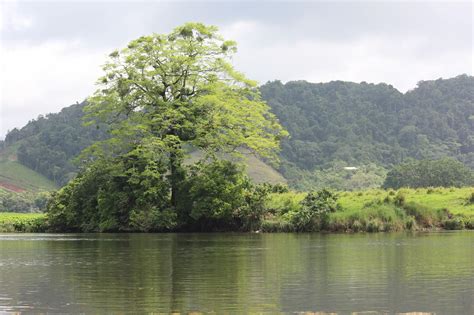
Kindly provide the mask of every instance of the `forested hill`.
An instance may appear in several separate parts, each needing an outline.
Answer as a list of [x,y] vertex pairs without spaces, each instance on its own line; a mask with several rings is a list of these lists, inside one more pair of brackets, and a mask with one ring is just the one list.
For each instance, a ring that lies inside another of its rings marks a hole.
[[[422,159],[435,159],[448,156],[454,157],[474,169],[474,77],[463,75],[450,79],[420,82],[416,88],[404,94],[387,84],[354,83],[338,81],[316,84],[303,81],[296,81],[283,84],[279,81],[269,82],[261,87],[262,95],[290,133],[291,138],[283,142],[281,171],[294,187],[305,189],[321,186],[330,186],[341,189],[352,189],[380,185],[387,169],[409,158]],[[59,113],[40,117],[19,130],[15,129],[8,134],[4,142],[7,147],[18,147],[17,152],[18,161],[60,184],[67,182],[73,175],[75,170],[70,161],[84,148],[93,142],[104,137],[106,130],[82,126],[83,104],[77,104],[64,109]],[[355,166],[360,170],[350,173],[342,170],[344,166]]]
[[[2,151],[9,152],[15,151],[14,159],[31,169],[45,176],[61,187],[76,175],[77,168],[73,163],[74,158],[78,156],[81,151],[93,143],[107,138],[106,126],[98,127],[94,125],[84,126],[83,121],[85,102],[64,108],[59,113],[49,114],[30,121],[27,125],[20,129],[15,129],[8,133],[3,144],[0,141],[0,158]],[[257,182],[283,183],[287,182],[278,171],[253,156],[248,156],[244,159],[248,165],[247,174]],[[0,162],[0,177],[5,174],[2,174],[1,159]],[[23,181],[27,178],[14,178]],[[199,154],[193,154],[195,159]],[[50,186],[45,186],[44,189],[49,189]],[[0,178],[0,187],[2,183]]]
[[49,114],[30,121],[27,125],[20,129],[14,129],[8,133],[5,139],[5,147],[17,147],[16,158],[22,164],[36,171],[54,181],[59,185],[63,185],[69,181],[75,174],[76,169],[71,160],[75,157],[85,148],[94,142],[105,138],[106,134],[105,128],[98,128],[95,126],[84,127],[82,119],[84,115],[83,111],[84,103],[69,106],[61,110],[59,113]]
[[375,173],[380,172],[380,167],[388,168],[409,158],[422,159],[436,159],[447,156],[456,158],[474,169],[474,77],[465,75],[449,79],[420,82],[416,88],[404,94],[387,84],[376,84],[343,82],[339,81],[315,84],[302,81],[296,81],[283,84],[279,81],[269,82],[261,87],[263,97],[273,109],[282,124],[289,131],[291,138],[283,143],[282,157],[285,162],[282,166],[283,174],[297,186],[301,186],[301,181],[307,181],[306,186],[326,180],[331,174],[320,170],[334,170],[344,165],[363,168],[368,166]]

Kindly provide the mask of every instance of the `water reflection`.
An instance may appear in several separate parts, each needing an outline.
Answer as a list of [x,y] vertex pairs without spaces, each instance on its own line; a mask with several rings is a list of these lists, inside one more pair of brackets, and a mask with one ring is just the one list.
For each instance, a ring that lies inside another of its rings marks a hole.
[[414,312],[435,312],[439,314],[474,314],[474,234],[470,232],[457,233],[328,235],[312,234],[201,234],[33,235],[0,235],[0,311],[69,312],[103,313],[108,312],[233,312],[329,312],[346,313],[371,311],[393,313]]

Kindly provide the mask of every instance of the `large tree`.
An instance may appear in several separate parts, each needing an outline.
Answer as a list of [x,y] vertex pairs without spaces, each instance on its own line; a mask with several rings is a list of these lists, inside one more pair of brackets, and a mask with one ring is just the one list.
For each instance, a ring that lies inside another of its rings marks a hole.
[[259,94],[256,83],[233,69],[230,61],[237,48],[235,42],[222,39],[216,27],[195,23],[188,23],[175,29],[169,34],[154,34],[131,41],[126,48],[110,53],[110,58],[103,68],[105,73],[99,80],[100,87],[89,100],[85,109],[90,123],[105,122],[110,125],[111,138],[94,145],[88,152],[122,154],[140,145],[160,153],[161,158],[167,159],[172,206],[176,206],[179,184],[182,179],[182,166],[186,150],[193,148],[201,150],[212,156],[220,152],[233,152],[241,148],[271,160],[276,160],[279,141],[286,133]]

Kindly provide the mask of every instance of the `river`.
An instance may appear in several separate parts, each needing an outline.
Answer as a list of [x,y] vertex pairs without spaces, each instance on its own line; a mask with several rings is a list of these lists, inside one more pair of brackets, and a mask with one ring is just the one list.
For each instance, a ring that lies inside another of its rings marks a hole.
[[351,234],[243,234],[231,233],[199,234],[0,234],[0,313],[19,312],[89,313],[198,312],[234,313],[269,312],[334,312],[340,314],[355,312],[401,313],[406,312],[430,312],[438,314],[474,314],[474,232],[458,232]]

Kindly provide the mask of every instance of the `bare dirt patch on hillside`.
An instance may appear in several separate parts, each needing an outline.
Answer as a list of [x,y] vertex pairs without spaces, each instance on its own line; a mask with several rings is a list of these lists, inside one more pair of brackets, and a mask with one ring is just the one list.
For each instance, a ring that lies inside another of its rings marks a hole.
[[25,189],[19,187],[13,184],[7,182],[1,181],[0,182],[0,187],[10,191],[18,193],[25,192]]

